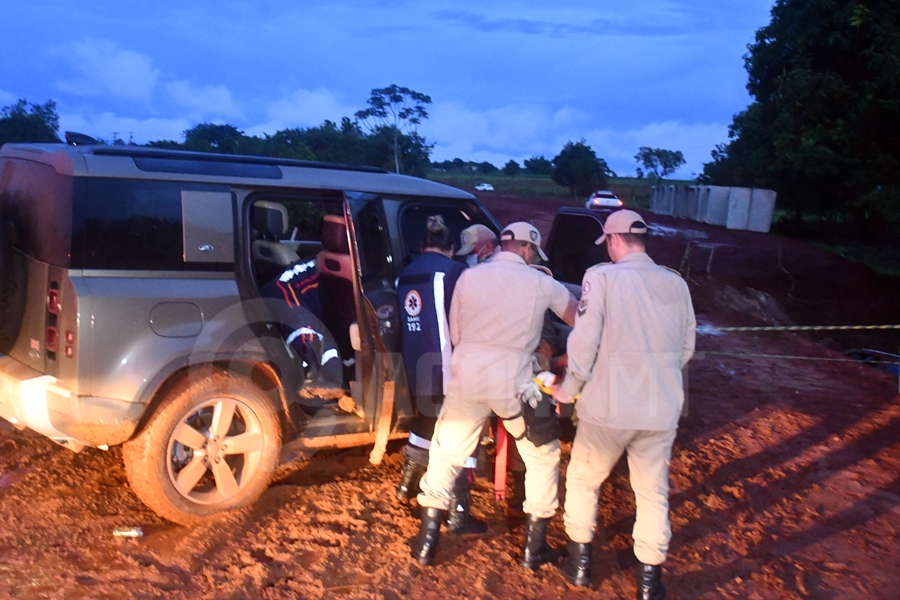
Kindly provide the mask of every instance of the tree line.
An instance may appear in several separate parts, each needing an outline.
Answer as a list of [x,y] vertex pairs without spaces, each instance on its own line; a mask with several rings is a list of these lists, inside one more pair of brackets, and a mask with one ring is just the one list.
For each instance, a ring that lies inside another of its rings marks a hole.
[[900,229],[900,4],[894,0],[776,0],[769,24],[759,30],[744,57],[752,103],[732,119],[728,143],[717,145],[703,171],[702,180],[709,183],[771,188],[778,192],[779,205],[790,212],[790,232],[895,241]]

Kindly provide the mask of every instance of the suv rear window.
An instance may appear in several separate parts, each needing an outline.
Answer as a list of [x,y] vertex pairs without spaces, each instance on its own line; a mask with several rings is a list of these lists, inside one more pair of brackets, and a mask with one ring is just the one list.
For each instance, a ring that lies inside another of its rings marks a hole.
[[81,215],[76,215],[73,239],[72,266],[76,268],[122,270],[232,270],[234,263],[204,263],[201,268],[197,263],[185,262],[182,216],[182,191],[230,192],[230,187],[221,185],[125,179],[92,178],[80,181],[76,192]]

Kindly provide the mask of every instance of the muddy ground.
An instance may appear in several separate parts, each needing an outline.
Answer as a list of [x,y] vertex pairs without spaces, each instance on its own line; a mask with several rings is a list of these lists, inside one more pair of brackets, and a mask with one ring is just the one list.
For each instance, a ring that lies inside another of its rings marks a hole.
[[[202,526],[182,527],[163,522],[141,505],[128,489],[119,449],[74,454],[31,432],[19,432],[0,419],[0,598],[559,598],[632,598],[635,592],[631,574],[620,569],[621,552],[629,547],[635,508],[622,462],[602,490],[591,588],[574,590],[549,566],[534,575],[516,566],[523,529],[506,521],[504,508],[494,501],[490,480],[477,480],[473,510],[491,524],[487,534],[476,537],[444,536],[434,568],[422,569],[409,558],[407,542],[418,526],[408,507],[393,500],[403,444],[393,443],[382,466],[368,465],[368,448],[323,453],[274,484],[251,511]],[[842,361],[840,350],[862,346],[898,351],[900,333],[894,332],[732,333],[698,337],[698,357],[690,364],[688,412],[680,427],[671,465],[673,539],[664,577],[672,598],[900,598],[900,398],[897,378],[862,364]],[[690,268],[690,284],[700,322],[714,326],[780,324],[892,324],[900,320],[900,282],[791,240],[648,216],[657,227],[650,253],[668,266]],[[500,222],[531,218],[546,234],[559,200],[483,197]],[[142,526],[145,536],[137,541],[112,538],[114,527]],[[551,539],[560,545],[564,539],[561,516],[552,521]]]

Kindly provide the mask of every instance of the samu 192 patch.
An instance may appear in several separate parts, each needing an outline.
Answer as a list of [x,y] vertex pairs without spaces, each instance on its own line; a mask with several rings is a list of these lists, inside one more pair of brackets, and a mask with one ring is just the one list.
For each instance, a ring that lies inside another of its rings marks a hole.
[[408,315],[412,317],[419,315],[422,309],[422,298],[416,290],[412,290],[406,294],[404,301],[404,307]]
[[577,314],[579,317],[584,315],[587,309],[587,299],[583,297],[578,303],[577,310]]

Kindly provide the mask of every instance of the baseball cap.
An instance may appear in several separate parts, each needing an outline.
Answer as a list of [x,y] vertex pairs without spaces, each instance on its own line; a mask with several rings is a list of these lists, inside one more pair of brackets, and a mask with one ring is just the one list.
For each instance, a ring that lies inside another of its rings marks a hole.
[[468,255],[473,252],[475,246],[479,243],[489,241],[493,241],[496,247],[497,238],[493,231],[481,224],[476,224],[468,227],[463,230],[460,235],[460,240],[461,246],[455,255],[460,256]]
[[541,236],[539,231],[532,225],[526,222],[515,222],[508,225],[501,231],[500,240],[509,240],[526,241],[534,244],[541,259],[547,261],[548,259],[541,248]]
[[603,234],[594,243],[599,245],[605,242],[607,234],[621,234],[625,233],[644,234],[647,232],[647,226],[642,217],[638,213],[626,209],[613,212],[607,217],[603,227]]

